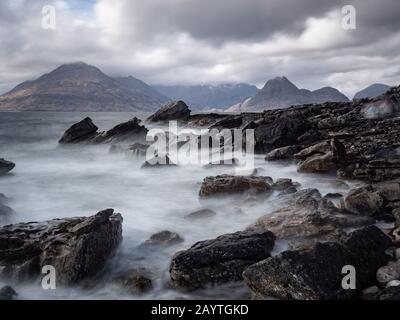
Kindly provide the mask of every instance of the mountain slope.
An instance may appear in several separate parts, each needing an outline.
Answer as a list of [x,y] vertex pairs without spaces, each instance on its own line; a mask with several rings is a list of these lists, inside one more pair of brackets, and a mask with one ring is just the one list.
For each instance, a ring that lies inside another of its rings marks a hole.
[[292,105],[296,105],[327,102],[345,102],[350,100],[337,89],[329,87],[325,87],[314,91],[304,89],[300,89],[285,77],[278,77],[268,81],[262,89],[258,91],[254,97],[243,102],[244,103],[237,104],[228,109],[228,111],[236,112],[240,110],[243,111],[260,111],[266,109],[271,109],[288,107]]
[[392,87],[389,86],[384,84],[376,83],[377,84],[372,84],[372,85],[360,91],[355,94],[354,99],[370,98],[374,98],[378,96],[379,96],[387,91]]
[[246,84],[234,84],[232,85],[227,84],[223,85],[219,85],[213,86],[209,85],[187,86],[167,86],[159,85],[153,87],[159,92],[173,100],[182,100],[192,106],[190,107],[205,108],[225,108],[242,101],[249,97],[251,97],[255,95],[257,91],[257,87]]
[[49,73],[43,75],[36,80],[24,82],[0,97],[0,110],[16,110],[21,111],[25,110],[40,111],[111,111],[151,111],[157,109],[163,103],[156,103],[153,101],[147,101],[147,95],[141,92],[135,92],[124,85],[120,82],[106,75],[96,67],[80,62],[76,63],[62,65]]

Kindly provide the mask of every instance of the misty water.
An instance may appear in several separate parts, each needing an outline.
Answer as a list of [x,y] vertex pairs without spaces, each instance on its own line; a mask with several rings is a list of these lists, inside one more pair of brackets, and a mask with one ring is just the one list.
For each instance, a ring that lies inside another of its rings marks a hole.
[[[0,156],[16,163],[16,168],[7,176],[0,178],[0,192],[11,198],[7,204],[16,212],[9,223],[47,220],[57,218],[93,215],[104,208],[112,208],[123,215],[123,241],[115,257],[111,259],[96,284],[67,288],[58,287],[54,290],[43,290],[39,282],[24,284],[13,284],[21,299],[137,299],[112,281],[113,276],[124,270],[144,267],[152,273],[154,290],[139,298],[150,299],[206,298],[215,299],[248,298],[248,290],[243,283],[233,283],[184,293],[173,290],[168,285],[169,276],[168,269],[172,255],[179,250],[188,248],[198,241],[214,238],[222,234],[242,230],[261,216],[283,206],[286,200],[274,194],[263,203],[242,205],[242,213],[237,213],[235,197],[209,201],[199,201],[198,195],[201,181],[207,176],[228,173],[235,173],[235,169],[228,167],[205,168],[200,165],[141,169],[142,161],[122,154],[109,154],[109,145],[60,147],[57,142],[61,135],[69,126],[89,115],[102,131],[136,116],[143,118],[144,114],[122,113],[66,113],[24,112],[20,113],[0,113]],[[318,188],[323,195],[329,192],[348,192],[332,185],[333,177],[298,174],[294,165],[265,162],[264,156],[256,156],[255,167],[259,168],[259,174],[275,178],[290,178],[302,184],[302,188]],[[157,249],[145,249],[139,245],[155,233],[164,230],[178,232],[185,241],[175,246]],[[209,208],[217,211],[217,216],[203,220],[191,221],[184,218],[188,214],[200,208]],[[285,242],[278,242],[274,250],[274,254],[286,248]],[[7,283],[7,279],[0,279],[0,286]]]

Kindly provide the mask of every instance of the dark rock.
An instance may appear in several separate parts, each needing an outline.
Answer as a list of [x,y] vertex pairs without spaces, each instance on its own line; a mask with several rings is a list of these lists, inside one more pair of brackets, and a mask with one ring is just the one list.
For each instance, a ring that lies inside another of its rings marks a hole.
[[39,223],[40,222],[21,223],[0,228],[0,275],[9,278],[14,278],[19,281],[38,278],[41,274],[41,268],[45,265],[53,265],[57,271],[57,282],[63,284],[70,284],[78,282],[83,279],[94,275],[103,268],[106,261],[115,251],[122,239],[122,218],[120,214],[114,214],[112,209],[108,209],[86,218],[75,218],[57,219]]
[[167,246],[174,245],[180,243],[184,241],[180,236],[179,234],[169,231],[165,230],[154,234],[147,240],[143,243],[146,246]]
[[114,280],[114,282],[120,285],[134,295],[140,295],[144,294],[148,292],[153,288],[152,281],[149,274],[147,270],[143,269],[131,269],[118,276]]
[[247,191],[251,191],[257,194],[263,194],[271,192],[271,187],[266,181],[265,177],[251,176],[241,176],[221,175],[213,177],[208,177],[203,180],[199,194],[200,197],[209,197],[225,195],[238,194],[242,194]]
[[83,142],[91,139],[97,135],[98,128],[89,117],[88,117],[73,125],[68,129],[66,131],[62,137],[58,142],[62,144],[77,143]]
[[265,258],[269,257],[274,245],[275,237],[271,232],[267,231],[261,232],[245,231],[230,234],[226,234],[212,240],[201,241],[192,246],[190,249],[176,253],[172,259],[170,269],[170,273],[173,284],[177,287],[187,289],[195,289],[203,286],[209,283],[218,283],[241,280],[243,270],[250,265]]
[[182,101],[174,101],[169,103],[164,106],[154,114],[149,117],[146,121],[149,122],[161,122],[175,120],[187,120],[189,117],[191,112],[187,105]]
[[293,183],[292,179],[284,178],[280,179],[278,179],[271,185],[272,189],[280,191],[283,191],[291,187],[298,185],[298,184]]
[[15,163],[6,160],[2,158],[0,158],[0,176],[3,175],[7,174],[9,172],[15,167]]
[[375,220],[371,218],[354,215],[345,212],[337,208],[328,199],[321,199],[320,194],[311,189],[309,190],[303,190],[294,195],[295,203],[275,211],[259,218],[255,223],[247,229],[254,230],[260,229],[272,231],[278,238],[285,239],[297,239],[302,241],[306,238],[315,240],[313,242],[322,240],[329,241],[336,240],[344,233],[345,229],[365,226],[374,224]]
[[[381,266],[387,263],[387,257],[384,251],[391,245],[390,239],[374,225],[354,232],[343,238],[341,242],[317,243],[311,250],[293,251],[286,251],[274,257],[266,259],[251,266],[244,271],[243,277],[252,290],[260,294],[285,299],[312,300],[350,299],[363,289],[374,284],[376,271]],[[342,268],[347,265],[352,265],[357,269],[356,278],[357,290],[343,290],[342,285]]]
[[135,117],[129,121],[119,124],[113,128],[106,132],[98,132],[97,126],[95,126],[90,118],[86,118],[80,122],[73,125],[67,130],[59,141],[60,144],[94,143],[108,143],[112,142],[115,143],[129,141],[144,141],[148,131],[145,127],[140,125],[140,120]]
[[211,218],[217,215],[215,211],[208,209],[202,209],[191,213],[186,216],[185,215],[185,219],[191,220],[195,220]]
[[11,287],[9,286],[5,286],[0,289],[0,301],[3,300],[13,300],[17,295],[16,291]]
[[15,214],[14,210],[13,210],[9,207],[5,205],[3,205],[0,201],[0,223],[7,220],[9,217]]
[[265,160],[270,161],[285,160],[292,159],[294,155],[295,154],[301,150],[301,146],[286,146],[288,147],[283,147],[275,149],[266,154]]
[[337,170],[346,164],[347,154],[344,145],[336,139],[332,139],[334,140],[322,142],[307,148],[303,150],[295,155],[296,158],[301,160],[298,166],[298,171],[301,172],[311,173],[315,172],[315,173],[335,171]]
[[399,301],[400,299],[400,286],[393,286],[385,289],[379,294],[379,300],[384,300]]

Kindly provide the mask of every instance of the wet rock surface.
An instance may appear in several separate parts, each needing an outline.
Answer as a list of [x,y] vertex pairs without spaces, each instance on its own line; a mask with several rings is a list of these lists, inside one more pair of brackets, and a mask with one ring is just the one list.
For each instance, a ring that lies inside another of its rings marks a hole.
[[140,268],[142,269],[132,269],[125,272],[119,275],[113,279],[113,282],[121,286],[125,289],[129,291],[132,295],[137,296],[147,293],[153,289],[153,284],[151,279],[151,275],[146,269]]
[[183,239],[178,233],[165,230],[154,234],[147,240],[142,244],[145,246],[152,246],[150,247],[157,246],[167,246],[174,245],[180,243],[184,241]]
[[174,101],[169,103],[164,106],[159,110],[148,118],[146,121],[149,122],[162,122],[174,120],[186,120],[189,118],[191,111],[184,101],[178,100],[180,101]]
[[71,126],[63,135],[59,141],[60,144],[72,144],[87,143],[91,144],[108,143],[112,143],[145,141],[148,130],[144,126],[140,125],[140,120],[136,117],[126,122],[117,125],[111,129],[105,132],[98,132],[98,128],[88,116],[87,118]]
[[203,180],[199,194],[201,198],[221,196],[233,194],[244,194],[247,190],[255,194],[265,194],[271,192],[271,187],[266,178],[257,176],[242,176],[222,175],[212,177],[207,177]]
[[[374,284],[376,271],[382,266],[386,264],[388,259],[385,251],[391,244],[391,240],[381,230],[374,226],[370,226],[353,232],[342,238],[340,242],[334,242],[318,243],[308,250],[286,251],[278,255],[259,262],[244,270],[243,277],[252,290],[259,294],[284,299],[314,300],[333,299],[349,299],[355,296],[361,290]],[[342,287],[342,268],[347,265],[352,265],[357,269],[356,276],[357,289],[345,291]]]
[[270,253],[274,246],[275,236],[270,231],[242,231],[234,233],[222,235],[215,239],[198,242],[188,249],[175,254],[170,265],[170,274],[172,282],[176,287],[189,290],[201,287],[208,283],[220,283],[241,280],[243,270],[250,265],[254,263],[270,256]]
[[42,222],[22,223],[0,227],[0,275],[18,281],[34,279],[40,276],[42,266],[51,265],[55,267],[57,274],[57,281],[61,284],[72,284],[94,275],[102,269],[107,260],[115,251],[122,240],[122,218],[120,214],[114,214],[113,209],[108,209],[86,218],[76,218],[58,219]]
[[8,286],[3,286],[5,287],[0,288],[0,301],[8,300],[12,300],[17,297],[17,293],[12,287]]
[[15,163],[6,160],[2,158],[0,158],[0,176],[4,175],[8,173],[15,167]]

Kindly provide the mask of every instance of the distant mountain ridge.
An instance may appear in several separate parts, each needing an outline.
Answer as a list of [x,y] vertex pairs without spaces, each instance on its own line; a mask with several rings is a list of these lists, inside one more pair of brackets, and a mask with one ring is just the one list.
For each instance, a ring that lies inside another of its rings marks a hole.
[[355,94],[354,99],[370,98],[374,98],[381,95],[388,91],[391,87],[385,84],[377,83],[375,83],[360,91]]
[[271,109],[288,107],[294,105],[298,105],[314,103],[333,102],[346,102],[350,101],[345,95],[335,88],[330,87],[326,87],[313,91],[305,89],[300,89],[285,77],[277,77],[268,81],[263,88],[259,90],[255,96],[244,101],[244,102],[231,106],[227,111],[235,112],[242,111],[261,111],[265,109]]
[[35,80],[23,82],[7,93],[0,97],[0,110],[15,111],[126,111],[153,111],[157,109],[167,102],[167,98],[155,92],[155,90],[141,81],[132,77],[115,79],[105,74],[98,68],[82,62],[66,64],[60,66],[49,73],[43,75]]
[[192,107],[203,109],[208,108],[226,108],[232,105],[255,95],[258,90],[256,86],[243,83],[239,84],[208,85],[201,85],[187,86],[177,85],[173,86],[159,85],[153,86],[157,91],[173,100],[182,100],[189,104]]

